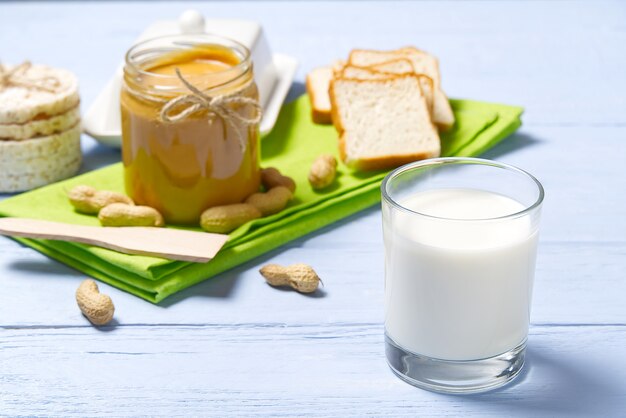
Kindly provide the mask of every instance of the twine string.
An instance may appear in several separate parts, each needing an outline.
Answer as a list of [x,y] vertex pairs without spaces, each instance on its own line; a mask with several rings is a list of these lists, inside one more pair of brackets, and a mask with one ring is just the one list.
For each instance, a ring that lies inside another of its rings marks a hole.
[[[237,91],[229,94],[211,96],[202,91],[185,79],[177,67],[175,70],[177,76],[183,84],[191,93],[171,99],[164,104],[159,115],[164,122],[176,122],[187,118],[196,112],[202,110],[206,110],[213,117],[219,117],[223,123],[230,125],[236,133],[243,153],[246,148],[246,141],[238,125],[239,124],[247,128],[260,123],[262,116],[262,108],[257,100],[247,97],[242,96],[240,92],[251,85],[252,80]],[[255,116],[251,117],[244,116],[235,110],[233,110],[233,105],[248,106],[254,110]],[[174,111],[184,105],[184,109],[175,114]]]
[[27,71],[33,66],[29,61],[25,61],[19,64],[8,70],[4,65],[0,65],[0,91],[7,89],[10,87],[20,87],[31,90],[44,91],[50,93],[56,93],[61,84],[58,78],[51,76],[46,76],[39,79],[31,79],[26,76]]

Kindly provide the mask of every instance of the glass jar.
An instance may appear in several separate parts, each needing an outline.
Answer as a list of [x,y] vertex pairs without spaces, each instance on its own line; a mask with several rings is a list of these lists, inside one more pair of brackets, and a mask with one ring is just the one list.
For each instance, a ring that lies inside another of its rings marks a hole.
[[259,189],[260,181],[259,155],[259,122],[261,113],[249,50],[233,40],[205,34],[195,35],[187,34],[161,37],[142,42],[132,47],[127,53],[121,95],[122,137],[122,153],[126,190],[136,203],[153,207],[160,211],[170,224],[198,224],[201,213],[209,207],[240,202]]

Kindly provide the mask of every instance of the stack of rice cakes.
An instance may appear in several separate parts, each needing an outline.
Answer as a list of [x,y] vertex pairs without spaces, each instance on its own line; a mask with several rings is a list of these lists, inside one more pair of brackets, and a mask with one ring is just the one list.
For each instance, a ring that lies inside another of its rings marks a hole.
[[0,192],[18,192],[42,186],[74,175],[78,170],[82,161],[80,142],[80,116],[78,86],[77,78],[70,71],[27,63],[14,66],[0,65]]

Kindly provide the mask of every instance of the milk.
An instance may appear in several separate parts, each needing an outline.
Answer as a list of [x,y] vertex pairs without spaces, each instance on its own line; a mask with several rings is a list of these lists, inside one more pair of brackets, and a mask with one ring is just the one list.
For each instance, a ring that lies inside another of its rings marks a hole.
[[399,201],[400,206],[430,216],[425,216],[387,207],[384,229],[386,252],[386,275],[385,284],[386,312],[385,325],[387,335],[404,349],[420,355],[447,360],[474,360],[492,357],[508,351],[523,342],[527,337],[537,241],[536,227],[532,227],[529,216],[496,220],[488,220],[521,212],[525,207],[511,198],[485,191],[471,189],[441,189],[420,192]]

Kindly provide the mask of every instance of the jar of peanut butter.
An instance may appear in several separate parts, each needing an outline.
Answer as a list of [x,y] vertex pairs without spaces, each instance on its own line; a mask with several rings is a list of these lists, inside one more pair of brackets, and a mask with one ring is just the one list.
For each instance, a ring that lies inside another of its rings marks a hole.
[[240,202],[259,189],[260,180],[259,157],[259,123],[261,114],[249,51],[242,45],[232,40],[210,35],[179,35],[156,38],[135,45],[127,53],[121,92],[122,150],[126,191],[136,203],[153,207],[163,214],[167,222],[175,224],[197,224],[201,213],[209,207]]

